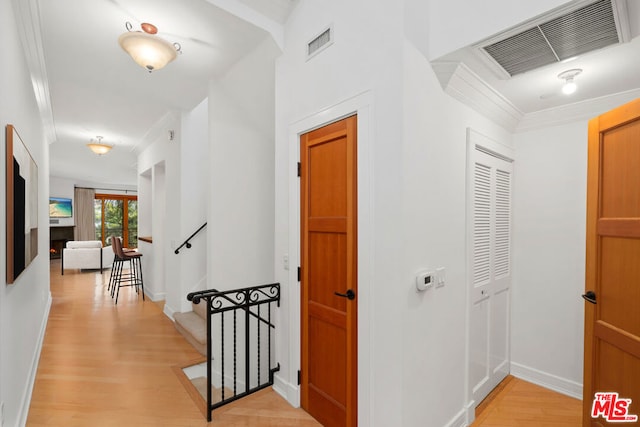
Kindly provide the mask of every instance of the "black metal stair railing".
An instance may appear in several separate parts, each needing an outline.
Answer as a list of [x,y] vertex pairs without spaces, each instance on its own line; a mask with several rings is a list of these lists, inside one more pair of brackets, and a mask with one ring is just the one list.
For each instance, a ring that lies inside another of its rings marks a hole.
[[[189,293],[186,298],[195,304],[204,302],[207,306],[207,420],[212,421],[212,411],[221,406],[273,385],[274,375],[280,368],[279,364],[272,365],[275,326],[272,321],[272,305],[280,307],[280,283],[274,283],[252,287],[223,291],[213,289]],[[213,401],[213,383],[220,386],[220,398]],[[214,339],[217,347],[214,355]],[[217,371],[212,370],[215,361]]]
[[201,226],[189,237],[174,251],[175,254],[179,254],[181,248],[185,246],[188,248],[186,249],[192,248],[192,243],[191,245],[190,240],[194,237],[203,229],[207,226],[206,222]]

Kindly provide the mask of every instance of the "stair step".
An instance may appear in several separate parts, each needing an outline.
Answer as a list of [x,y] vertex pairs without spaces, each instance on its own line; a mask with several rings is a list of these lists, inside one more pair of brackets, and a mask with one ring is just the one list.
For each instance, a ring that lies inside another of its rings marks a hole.
[[[207,397],[207,377],[199,377],[191,380],[192,383],[204,400],[206,401]],[[222,393],[221,389],[214,386],[212,389],[212,403],[216,403],[222,401]],[[234,396],[234,392],[229,388],[225,387],[225,398],[228,399]]]
[[206,356],[206,320],[203,318],[194,311],[191,312],[174,313],[175,327],[187,340],[191,344],[202,354]]

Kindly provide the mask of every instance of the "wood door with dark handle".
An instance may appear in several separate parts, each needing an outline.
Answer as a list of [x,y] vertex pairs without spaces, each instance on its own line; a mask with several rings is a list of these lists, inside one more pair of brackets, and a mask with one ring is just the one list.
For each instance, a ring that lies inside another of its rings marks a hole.
[[583,426],[620,425],[620,421],[608,423],[604,409],[599,416],[591,417],[595,392],[617,392],[620,399],[632,399],[628,409],[628,415],[640,415],[640,98],[589,121],[586,264],[585,309],[585,332]]
[[325,426],[357,426],[357,242],[356,117],[352,116],[301,136],[301,264],[301,403],[303,408]]

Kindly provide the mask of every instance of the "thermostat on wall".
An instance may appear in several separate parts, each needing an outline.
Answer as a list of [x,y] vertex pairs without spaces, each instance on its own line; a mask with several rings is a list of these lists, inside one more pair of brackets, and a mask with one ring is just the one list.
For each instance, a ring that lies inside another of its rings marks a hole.
[[424,291],[432,287],[436,280],[435,276],[433,271],[422,271],[417,274],[416,279],[416,287],[418,291]]

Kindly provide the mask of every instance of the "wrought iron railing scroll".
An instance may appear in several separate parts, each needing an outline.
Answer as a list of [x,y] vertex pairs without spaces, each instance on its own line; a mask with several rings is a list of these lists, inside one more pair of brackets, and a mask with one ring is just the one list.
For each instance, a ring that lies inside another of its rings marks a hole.
[[[274,306],[280,307],[280,283],[272,283],[258,286],[224,291],[213,289],[189,293],[186,298],[196,304],[205,303],[207,308],[207,420],[211,421],[214,409],[265,388],[273,385],[274,375],[280,368],[279,364],[273,364],[275,326],[273,322]],[[214,385],[217,393],[214,397]]]

